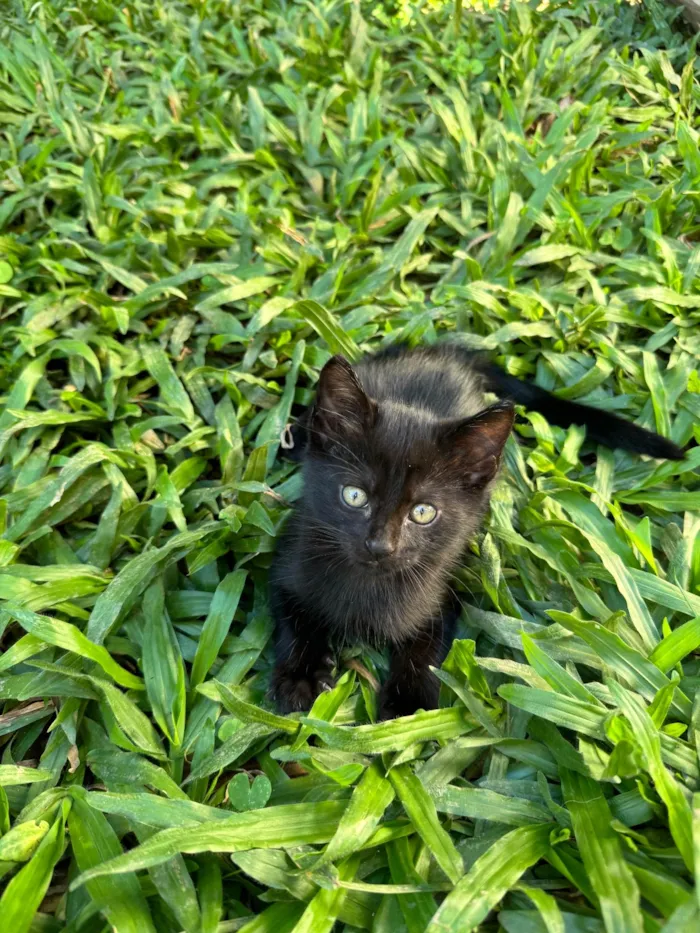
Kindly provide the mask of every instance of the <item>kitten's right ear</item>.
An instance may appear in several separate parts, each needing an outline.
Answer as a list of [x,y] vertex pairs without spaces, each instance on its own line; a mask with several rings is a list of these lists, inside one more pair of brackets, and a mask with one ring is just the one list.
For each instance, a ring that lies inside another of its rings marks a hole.
[[376,413],[376,402],[368,397],[364,391],[354,370],[346,358],[341,355],[336,355],[327,362],[320,374],[313,413],[311,437],[312,441],[323,447],[324,442],[360,434],[373,423]]

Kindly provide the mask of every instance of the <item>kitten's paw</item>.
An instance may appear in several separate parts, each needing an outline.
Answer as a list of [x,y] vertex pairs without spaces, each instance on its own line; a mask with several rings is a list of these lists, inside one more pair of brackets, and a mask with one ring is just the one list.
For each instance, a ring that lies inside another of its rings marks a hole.
[[284,713],[308,711],[319,694],[334,688],[335,684],[332,674],[332,660],[328,659],[330,663],[311,673],[304,671],[291,671],[283,666],[275,672],[273,683],[273,695],[278,708]]
[[379,701],[379,719],[383,721],[414,714],[419,709],[427,710],[436,708],[438,704],[438,689],[426,684],[419,688],[389,681],[381,690]]

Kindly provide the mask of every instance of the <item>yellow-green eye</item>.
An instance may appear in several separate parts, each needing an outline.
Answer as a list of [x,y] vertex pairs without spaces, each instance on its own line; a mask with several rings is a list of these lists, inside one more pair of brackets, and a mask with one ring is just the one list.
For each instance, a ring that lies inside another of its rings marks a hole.
[[411,519],[416,523],[423,525],[430,524],[435,518],[437,514],[437,511],[435,507],[426,503],[419,503],[412,508],[410,514]]
[[349,506],[353,508],[362,508],[368,503],[368,497],[366,493],[362,488],[350,485],[347,485],[342,488],[341,494],[344,502]]

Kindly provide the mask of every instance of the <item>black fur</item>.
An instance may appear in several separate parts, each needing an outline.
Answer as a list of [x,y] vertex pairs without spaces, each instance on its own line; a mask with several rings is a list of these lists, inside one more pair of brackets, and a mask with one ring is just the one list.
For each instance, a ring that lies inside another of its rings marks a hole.
[[[304,492],[280,542],[271,572],[271,604],[276,623],[277,657],[273,688],[279,706],[286,711],[308,709],[317,694],[332,683],[332,649],[340,643],[363,640],[392,646],[392,668],[381,698],[382,716],[400,715],[437,705],[438,682],[429,668],[440,664],[450,644],[459,606],[449,587],[450,575],[482,520],[514,416],[511,400],[539,411],[557,425],[585,424],[590,437],[604,444],[664,458],[682,458],[682,451],[668,440],[610,414],[559,399],[545,391],[511,377],[481,357],[458,346],[449,344],[415,350],[391,348],[351,366],[343,357],[332,357],[321,373],[315,402],[293,430],[294,453],[303,460]],[[366,491],[367,506],[353,509],[342,500],[341,489],[349,485]],[[411,520],[410,509],[419,502],[435,507],[438,516],[426,526]],[[487,406],[483,395],[489,390],[509,400]]]

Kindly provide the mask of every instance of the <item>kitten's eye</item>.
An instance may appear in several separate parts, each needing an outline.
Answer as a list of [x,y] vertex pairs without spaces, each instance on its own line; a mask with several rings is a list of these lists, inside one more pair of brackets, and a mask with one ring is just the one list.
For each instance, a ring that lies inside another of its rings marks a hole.
[[419,503],[412,508],[410,514],[411,519],[416,523],[423,525],[429,524],[437,517],[437,511],[435,507],[426,503]]
[[366,493],[362,488],[350,485],[342,487],[341,493],[344,503],[353,508],[362,508],[368,503],[368,497]]

